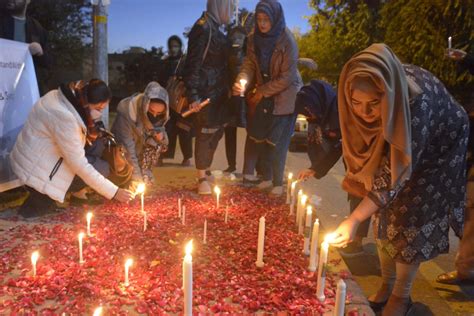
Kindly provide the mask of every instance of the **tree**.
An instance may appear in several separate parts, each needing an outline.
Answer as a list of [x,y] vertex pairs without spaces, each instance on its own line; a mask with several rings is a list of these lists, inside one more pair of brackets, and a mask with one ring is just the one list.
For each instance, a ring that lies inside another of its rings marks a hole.
[[92,33],[92,8],[89,0],[70,0],[66,1],[48,0],[36,0],[31,2],[28,8],[28,14],[36,18],[49,33],[49,41],[54,59],[54,72],[57,76],[57,71],[67,69],[79,72],[85,59],[90,53]]

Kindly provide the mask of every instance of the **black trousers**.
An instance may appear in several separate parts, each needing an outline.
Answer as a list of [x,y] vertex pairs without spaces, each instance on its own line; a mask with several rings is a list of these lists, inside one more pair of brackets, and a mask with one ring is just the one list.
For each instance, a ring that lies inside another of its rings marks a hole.
[[224,133],[224,126],[211,128],[203,127],[196,127],[195,157],[195,165],[198,170],[206,170],[210,168],[213,160],[214,154],[217,148],[219,141],[223,137]]
[[228,166],[231,167],[236,168],[237,143],[237,127],[232,126],[228,126],[226,127],[225,128],[225,143],[226,157],[228,162]]
[[181,150],[182,151],[184,160],[192,158],[192,136],[193,138],[191,127],[186,125],[182,122],[179,114],[171,110],[170,115],[170,120],[166,124],[166,130],[169,140],[167,152],[163,156],[163,158],[174,159],[178,137]]

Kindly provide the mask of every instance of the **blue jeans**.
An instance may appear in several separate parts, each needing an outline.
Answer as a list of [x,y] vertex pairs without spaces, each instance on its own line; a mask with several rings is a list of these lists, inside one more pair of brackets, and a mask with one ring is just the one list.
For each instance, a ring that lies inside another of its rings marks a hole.
[[259,144],[260,151],[263,162],[263,180],[268,181],[273,180],[273,186],[283,186],[284,170],[291,138],[293,134],[296,121],[296,115],[287,115],[283,116],[275,116],[275,120],[282,120],[281,124],[277,124],[282,130],[280,138],[274,146],[267,143]]

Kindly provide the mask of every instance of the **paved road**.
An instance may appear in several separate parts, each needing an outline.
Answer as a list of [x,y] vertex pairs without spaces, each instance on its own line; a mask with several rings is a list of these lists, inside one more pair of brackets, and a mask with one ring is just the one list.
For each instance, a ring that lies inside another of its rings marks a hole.
[[[417,303],[413,315],[421,316],[428,315],[437,315],[441,316],[450,315],[474,315],[474,286],[460,288],[459,286],[448,286],[439,284],[434,281],[438,274],[452,269],[455,255],[458,248],[458,239],[453,235],[451,239],[451,250],[449,254],[440,256],[434,260],[422,264],[414,285],[412,298]],[[311,179],[304,184],[305,193],[310,195],[316,194],[322,197],[322,204],[319,212],[319,216],[324,226],[329,230],[336,228],[338,224],[348,213],[349,208],[345,194],[339,187],[344,173],[344,169],[340,161],[323,180]],[[356,278],[356,280],[367,296],[374,293],[380,283],[378,265],[373,238],[368,237],[365,241],[367,253],[366,257],[345,261]],[[287,164],[287,170],[295,172],[309,165],[306,153],[289,153]],[[225,169],[227,165],[225,157],[224,142],[220,142],[212,169]],[[245,132],[239,128],[238,139],[238,170],[240,171],[242,166]],[[173,163],[181,162],[181,155],[178,149],[175,161],[167,161]],[[373,236],[371,231],[368,236]]]

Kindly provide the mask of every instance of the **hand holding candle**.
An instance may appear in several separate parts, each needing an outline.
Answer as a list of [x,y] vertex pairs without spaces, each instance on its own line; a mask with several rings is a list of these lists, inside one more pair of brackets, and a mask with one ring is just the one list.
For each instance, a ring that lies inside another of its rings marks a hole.
[[359,222],[351,217],[343,221],[333,233],[328,235],[328,241],[331,245],[339,248],[347,246],[354,238],[358,227],[359,226]]
[[129,270],[130,268],[133,264],[133,259],[129,258],[125,261],[125,267],[124,265],[125,271],[124,284],[125,286],[129,286]]
[[88,212],[86,216],[87,226],[87,234],[90,238],[91,234],[92,236],[91,231],[91,220],[93,216],[93,213],[92,212]]
[[184,316],[192,316],[193,296],[193,272],[192,253],[193,245],[192,240],[187,243],[185,250],[185,256],[183,260],[183,280],[184,302]]
[[219,209],[220,205],[220,197],[221,191],[219,187],[215,185],[214,192],[216,195],[216,208]]
[[38,251],[34,251],[31,256],[31,260],[33,272],[33,276],[35,277],[37,273],[37,268],[36,270],[37,264],[37,262],[39,258],[39,253]]

